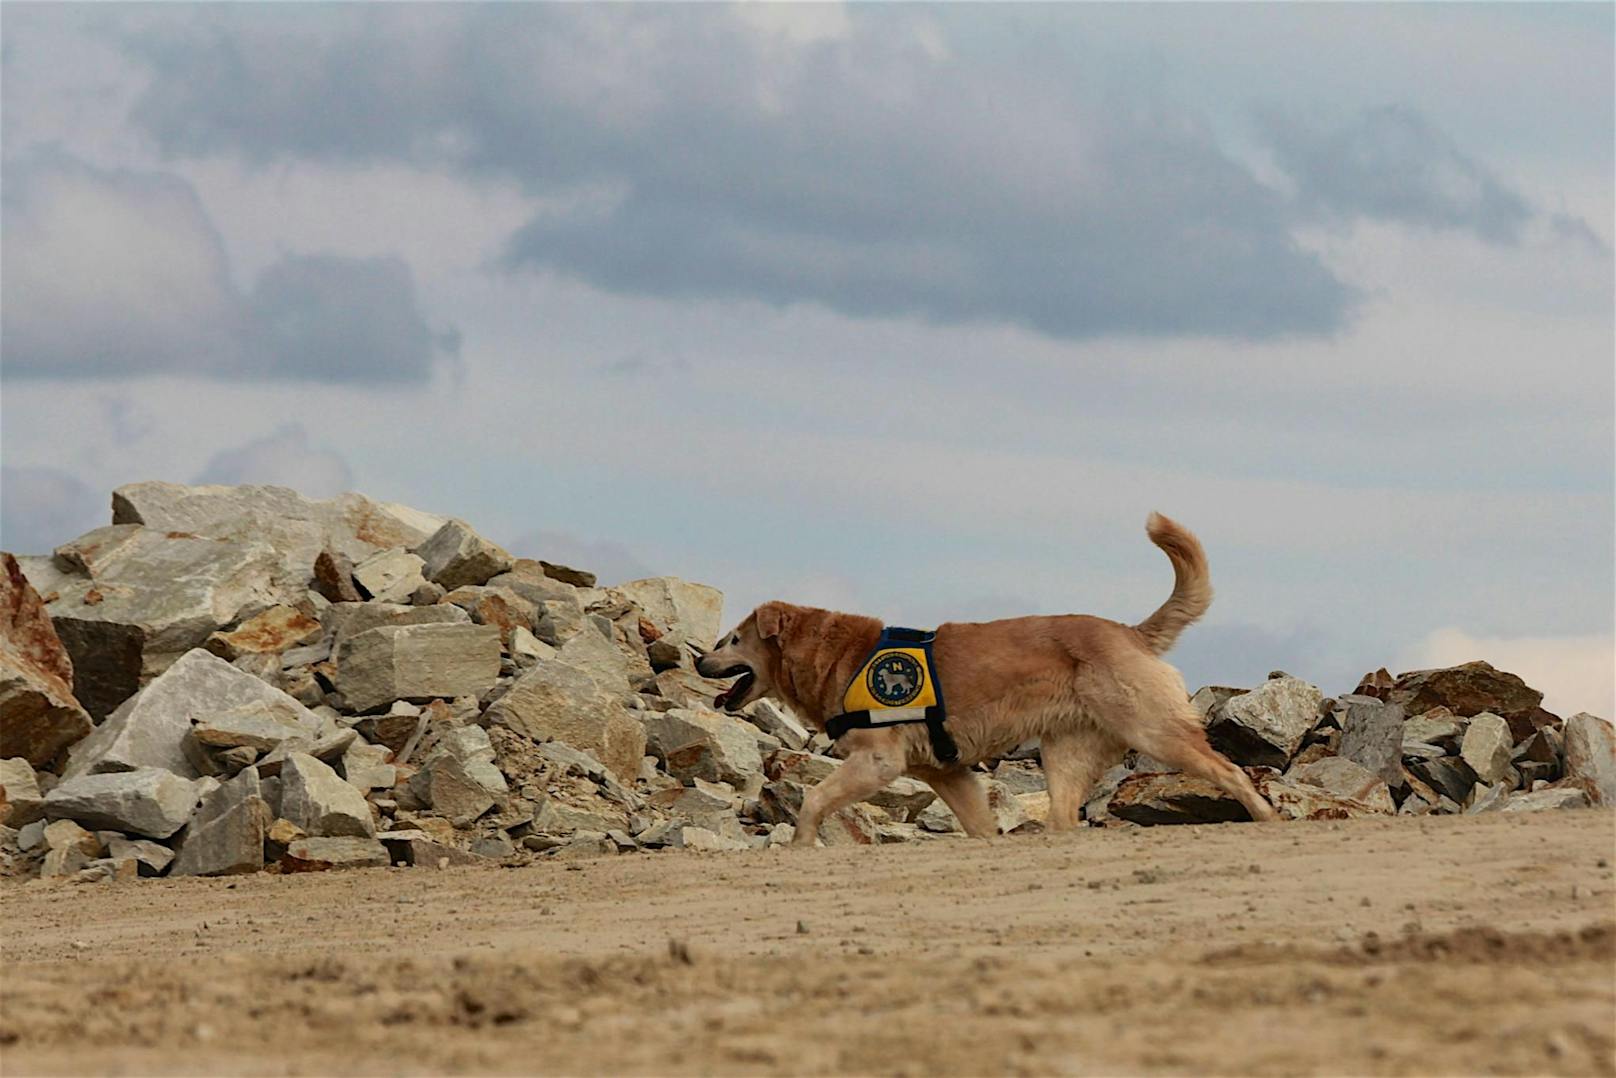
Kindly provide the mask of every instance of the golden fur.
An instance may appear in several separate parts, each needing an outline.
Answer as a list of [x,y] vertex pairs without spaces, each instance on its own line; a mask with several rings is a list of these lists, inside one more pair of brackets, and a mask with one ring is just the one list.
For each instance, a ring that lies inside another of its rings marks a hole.
[[[1167,602],[1137,627],[1083,615],[1025,617],[984,623],[945,623],[937,628],[933,652],[948,712],[947,728],[961,750],[959,763],[942,767],[932,754],[926,728],[920,724],[851,731],[840,740],[847,762],[806,796],[794,842],[812,845],[822,819],[907,773],[930,784],[971,835],[992,835],[997,829],[983,789],[970,766],[1038,738],[1051,798],[1049,826],[1056,831],[1078,826],[1080,810],[1094,781],[1131,747],[1190,774],[1210,780],[1241,801],[1255,820],[1274,819],[1275,813],[1241,770],[1209,746],[1178,671],[1158,657],[1207,609],[1212,595],[1205,553],[1192,533],[1165,517],[1152,513],[1146,530],[1175,566],[1175,587]],[[725,677],[749,671],[756,679],[726,704],[735,710],[760,697],[774,696],[819,730],[840,711],[841,694],[878,639],[883,625],[877,619],[771,601],[755,609],[697,665],[706,676]]]

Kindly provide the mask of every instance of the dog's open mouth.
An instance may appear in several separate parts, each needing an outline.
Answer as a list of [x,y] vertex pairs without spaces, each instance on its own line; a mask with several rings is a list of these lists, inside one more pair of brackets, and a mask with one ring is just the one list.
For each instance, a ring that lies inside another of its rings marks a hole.
[[720,678],[737,677],[737,681],[715,697],[714,708],[721,710],[728,710],[737,702],[745,699],[756,680],[756,675],[750,668],[742,664],[727,670],[716,676]]

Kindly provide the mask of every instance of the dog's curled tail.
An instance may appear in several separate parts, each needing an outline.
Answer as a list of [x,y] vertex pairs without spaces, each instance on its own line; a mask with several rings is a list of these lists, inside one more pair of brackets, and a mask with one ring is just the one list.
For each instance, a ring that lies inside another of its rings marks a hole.
[[1175,571],[1175,584],[1172,594],[1153,614],[1135,627],[1156,654],[1163,654],[1172,647],[1182,630],[1200,618],[1210,606],[1213,595],[1206,556],[1198,539],[1180,524],[1154,511],[1147,520],[1146,530],[1149,537],[1170,559]]

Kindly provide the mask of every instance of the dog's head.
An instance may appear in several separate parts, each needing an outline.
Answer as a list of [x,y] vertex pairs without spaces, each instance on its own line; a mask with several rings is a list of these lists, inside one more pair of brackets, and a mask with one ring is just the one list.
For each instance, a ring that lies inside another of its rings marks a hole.
[[737,678],[735,682],[715,699],[714,707],[721,710],[738,711],[747,705],[770,694],[776,688],[773,681],[778,665],[780,637],[789,630],[796,609],[786,603],[770,602],[756,608],[733,630],[717,641],[712,650],[698,660],[695,668],[704,677],[718,679]]

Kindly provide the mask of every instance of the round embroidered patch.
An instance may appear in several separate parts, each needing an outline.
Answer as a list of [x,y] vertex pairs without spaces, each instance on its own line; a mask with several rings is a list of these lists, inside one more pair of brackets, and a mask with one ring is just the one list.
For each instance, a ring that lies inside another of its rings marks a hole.
[[924,680],[924,672],[920,664],[912,657],[902,652],[891,652],[880,656],[867,668],[866,683],[871,696],[883,705],[889,707],[901,707],[918,697],[922,691]]

